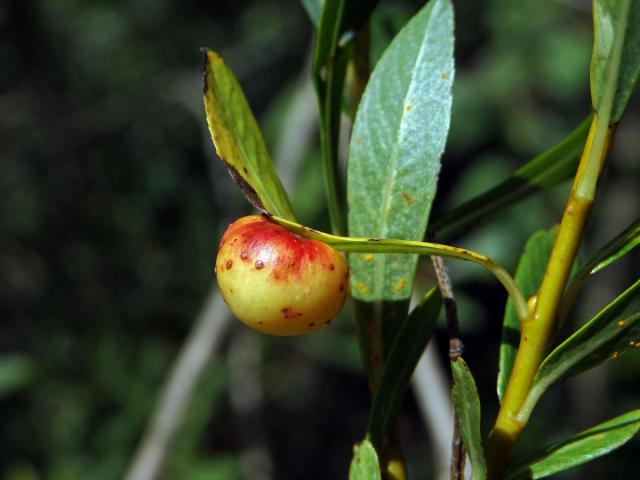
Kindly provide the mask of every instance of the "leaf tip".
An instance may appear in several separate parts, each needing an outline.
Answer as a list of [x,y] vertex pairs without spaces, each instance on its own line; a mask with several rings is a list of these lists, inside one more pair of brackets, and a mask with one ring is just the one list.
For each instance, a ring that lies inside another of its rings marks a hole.
[[209,48],[205,47],[200,47],[201,58],[202,80],[203,90],[203,94],[206,94],[207,90],[207,72],[208,56]]
[[202,63],[203,89],[203,93],[206,94],[208,87],[208,65],[213,62],[217,61],[218,62],[223,63],[223,58],[214,51],[207,47],[201,47],[200,50],[202,57]]

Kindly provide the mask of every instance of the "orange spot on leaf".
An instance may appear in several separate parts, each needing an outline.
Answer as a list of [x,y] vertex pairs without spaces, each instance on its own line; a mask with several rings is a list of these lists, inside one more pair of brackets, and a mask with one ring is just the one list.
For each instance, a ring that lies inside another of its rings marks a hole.
[[366,295],[368,293],[368,289],[366,285],[365,284],[361,282],[357,282],[356,287],[360,292],[362,295]]
[[402,192],[402,196],[407,206],[412,206],[415,200],[413,197],[406,192]]
[[393,287],[396,292],[398,292],[402,290],[406,284],[407,283],[405,279],[400,279]]

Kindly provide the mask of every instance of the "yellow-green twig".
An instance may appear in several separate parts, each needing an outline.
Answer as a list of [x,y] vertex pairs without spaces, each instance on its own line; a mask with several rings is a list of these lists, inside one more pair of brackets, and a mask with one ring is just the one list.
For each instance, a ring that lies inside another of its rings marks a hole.
[[594,116],[578,170],[563,215],[541,286],[538,293],[535,309],[531,313],[521,324],[521,334],[520,343],[507,389],[494,427],[490,434],[487,446],[487,458],[490,478],[499,478],[506,463],[510,451],[517,440],[528,419],[520,415],[520,411],[525,401],[534,379],[536,373],[548,350],[549,344],[554,336],[558,311],[572,266],[580,244],[583,228],[588,218],[595,195],[596,183],[604,165],[616,126],[608,126],[608,117],[603,120]]

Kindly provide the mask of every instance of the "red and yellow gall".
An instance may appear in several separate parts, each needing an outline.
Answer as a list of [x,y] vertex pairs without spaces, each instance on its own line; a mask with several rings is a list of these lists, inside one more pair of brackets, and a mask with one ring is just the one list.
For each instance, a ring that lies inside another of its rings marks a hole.
[[222,237],[216,261],[216,273],[219,288],[225,301],[234,315],[249,327],[268,334],[285,336],[305,334],[319,330],[333,321],[342,309],[347,295],[348,285],[348,268],[341,254],[324,243],[299,237],[261,214],[241,218],[230,225]]

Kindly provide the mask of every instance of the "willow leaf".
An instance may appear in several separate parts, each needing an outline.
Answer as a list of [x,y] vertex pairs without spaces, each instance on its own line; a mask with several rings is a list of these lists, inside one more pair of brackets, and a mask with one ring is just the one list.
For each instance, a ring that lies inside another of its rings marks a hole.
[[354,445],[353,456],[349,471],[349,480],[381,480],[381,476],[378,457],[375,448],[369,440],[365,439],[360,443]]
[[640,428],[640,410],[634,410],[579,433],[565,440],[553,444],[515,463],[507,470],[506,480],[519,480],[543,478],[591,461],[610,452],[623,445],[635,435]]
[[549,386],[571,376],[577,375],[606,361],[614,359],[630,349],[640,348],[640,280],[638,280],[597,315],[551,352],[541,365],[537,373],[532,387],[520,414],[523,418],[528,416],[539,398]]
[[452,397],[459,424],[460,433],[471,462],[473,480],[486,480],[487,472],[482,443],[480,426],[481,416],[480,402],[476,386],[472,375],[461,357],[451,362],[454,384],[452,391]]
[[[423,238],[436,189],[441,157],[449,129],[451,109],[451,88],[454,74],[453,53],[453,10],[450,0],[431,0],[396,36],[375,67],[358,108],[350,145],[347,181],[349,235],[361,237],[395,238],[419,240]],[[400,301],[409,299],[418,256],[376,255],[372,258],[354,255],[350,259],[352,292],[357,299],[367,301],[389,300]],[[360,283],[367,288],[356,288]]]
[[601,115],[605,113],[609,118],[609,124],[617,123],[624,112],[640,72],[640,0],[594,0],[593,5],[594,28],[595,32],[594,45],[590,71],[592,100],[594,109]]
[[436,325],[441,305],[441,298],[435,286],[425,296],[420,305],[416,307],[402,324],[396,336],[389,353],[385,360],[380,385],[371,410],[369,424],[369,436],[374,444],[380,444],[393,420],[397,415],[414,370],[431,337]]
[[431,229],[437,239],[441,241],[447,241],[455,238],[463,234],[491,215],[518,202],[538,192],[556,185],[570,178],[575,174],[592,118],[591,115],[557,144],[529,161],[517,170],[508,178],[496,186],[460,205],[433,222]]
[[236,78],[219,55],[209,49],[203,49],[204,89],[204,103],[207,120],[212,139],[219,157],[250,203],[256,208],[291,220],[295,219],[288,197],[271,161],[261,132],[240,86]]

